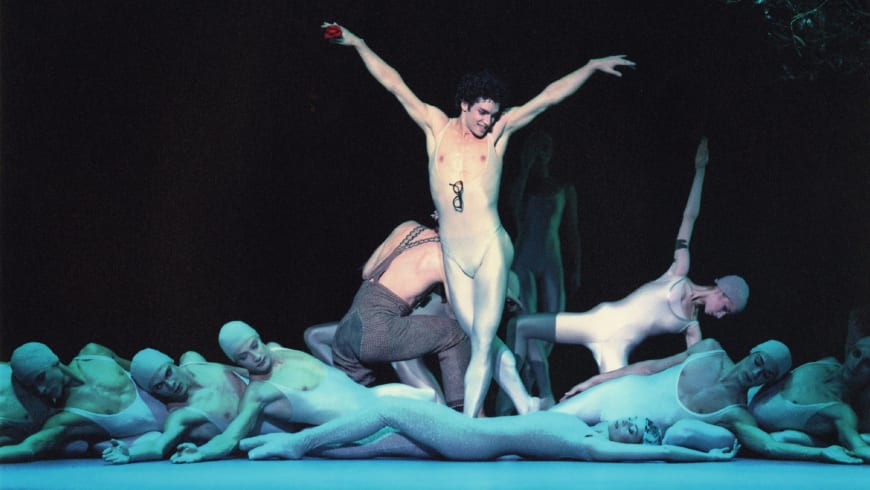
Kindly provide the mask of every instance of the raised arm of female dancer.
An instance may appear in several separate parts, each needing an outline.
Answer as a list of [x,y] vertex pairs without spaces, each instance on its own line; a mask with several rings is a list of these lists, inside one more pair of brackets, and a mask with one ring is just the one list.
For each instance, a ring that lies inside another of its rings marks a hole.
[[[716,286],[697,286],[686,277],[690,266],[689,244],[695,221],[699,214],[705,171],[709,157],[707,141],[705,137],[699,143],[695,158],[695,173],[677,236],[673,262],[667,272],[655,280],[645,284],[624,298],[617,301],[603,303],[585,312],[548,314],[522,315],[516,321],[516,355],[519,363],[527,360],[528,340],[537,339],[553,342],[585,345],[593,354],[602,373],[627,365],[629,352],[646,337],[666,333],[683,333],[688,348],[701,340],[701,331],[697,320],[698,308],[703,306],[706,313],[718,317],[742,308],[748,295],[748,289],[742,279],[732,276],[720,279]],[[745,286],[731,288],[742,296],[733,298],[725,296],[722,287],[741,283]]]
[[[674,262],[667,273],[672,276],[685,276],[689,273],[690,261],[689,244],[696,219],[699,214],[706,167],[709,160],[708,141],[704,136],[698,145],[695,158],[695,172],[691,188],[683,214],[683,219],[681,223],[675,243]],[[694,323],[685,330],[686,343],[688,348],[702,339],[699,323]]]

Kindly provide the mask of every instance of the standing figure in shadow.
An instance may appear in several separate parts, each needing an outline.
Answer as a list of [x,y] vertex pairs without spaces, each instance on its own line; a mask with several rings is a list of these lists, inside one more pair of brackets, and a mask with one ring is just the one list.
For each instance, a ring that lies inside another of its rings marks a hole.
[[[520,173],[512,190],[511,206],[516,223],[515,255],[512,269],[517,275],[523,303],[527,313],[555,313],[565,311],[566,295],[576,292],[580,285],[580,244],[578,226],[576,189],[572,183],[556,178],[551,172],[553,145],[552,137],[544,131],[535,131],[526,138],[521,155]],[[551,407],[555,402],[550,381],[548,359],[554,344],[541,340],[531,340],[528,347],[528,371],[521,374],[530,390],[536,385],[542,408]],[[508,322],[507,343],[513,349],[515,340],[514,322]],[[497,412],[506,415],[504,397],[500,395]],[[564,259],[562,245],[563,239],[566,245]]]

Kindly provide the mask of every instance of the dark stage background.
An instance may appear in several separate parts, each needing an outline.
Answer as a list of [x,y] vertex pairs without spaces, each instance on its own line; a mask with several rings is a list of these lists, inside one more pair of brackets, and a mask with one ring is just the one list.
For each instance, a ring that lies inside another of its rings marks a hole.
[[[511,83],[514,104],[523,102],[590,58],[625,53],[639,65],[620,79],[598,74],[577,93],[515,136],[508,150],[503,189],[512,183],[523,138],[533,129],[547,129],[555,138],[556,156],[579,193],[583,287],[568,303],[574,311],[621,297],[667,269],[692,175],[695,146],[703,134],[710,136],[711,155],[701,212],[693,237],[691,278],[701,284],[728,273],[744,274],[753,288],[748,308],[741,316],[702,320],[703,331],[737,354],[771,336],[791,344],[797,362],[841,354],[849,308],[870,302],[870,259],[867,78],[831,72],[809,79],[783,80],[781,52],[771,48],[767,21],[753,2],[689,1],[472,2],[346,1],[2,1],[2,315],[0,360],[25,340],[45,341],[66,361],[87,341],[103,343],[126,357],[149,345],[176,356],[191,348],[223,361],[215,338],[221,323],[245,319],[269,339],[301,349],[304,327],[343,316],[358,286],[360,265],[393,227],[407,218],[428,222],[432,207],[428,191],[424,137],[397,102],[372,79],[353,50],[325,43],[318,25],[325,19],[344,23],[398,70],[420,98],[455,114],[451,101],[456,80],[467,70],[490,67]],[[553,359],[554,388],[561,391],[594,371],[591,357],[581,346],[557,346]],[[683,349],[683,340],[674,336],[647,341],[633,358],[663,356]]]

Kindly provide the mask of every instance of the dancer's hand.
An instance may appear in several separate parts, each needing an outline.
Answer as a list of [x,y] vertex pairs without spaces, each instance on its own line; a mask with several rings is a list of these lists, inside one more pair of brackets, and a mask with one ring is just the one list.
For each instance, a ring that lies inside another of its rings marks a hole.
[[697,149],[695,159],[695,169],[703,169],[706,167],[709,160],[708,140],[705,136],[700,142]]
[[616,69],[616,67],[625,66],[633,68],[636,66],[636,63],[625,58],[626,55],[617,55],[597,59],[593,59],[588,62],[587,65],[594,70],[598,70],[621,78],[622,73]]
[[203,455],[198,446],[192,443],[186,442],[178,445],[175,452],[170,459],[172,463],[193,463],[203,461]]
[[600,376],[602,375],[597,375],[590,378],[583,382],[576,385],[564,394],[560,401],[564,401],[606,380]]
[[852,464],[860,464],[864,461],[857,457],[850,451],[841,446],[833,445],[823,449],[821,453],[821,460],[828,462]]
[[111,446],[105,449],[102,453],[102,458],[107,462],[114,464],[126,464],[131,462],[131,458],[129,454],[129,447],[125,442],[115,439],[111,439]]
[[324,35],[331,43],[344,45],[355,46],[361,43],[362,39],[357,36],[343,26],[333,22],[324,22],[321,26],[324,31]]
[[717,448],[713,449],[708,452],[711,461],[724,461],[729,460],[734,458],[741,447],[739,442],[735,437],[733,446],[729,447],[721,448]]

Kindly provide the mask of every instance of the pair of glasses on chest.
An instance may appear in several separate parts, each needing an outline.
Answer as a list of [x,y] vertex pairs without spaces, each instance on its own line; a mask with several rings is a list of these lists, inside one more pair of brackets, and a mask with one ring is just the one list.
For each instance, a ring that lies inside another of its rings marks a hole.
[[450,184],[455,195],[452,202],[453,207],[456,212],[463,212],[463,192],[464,188],[462,179]]

